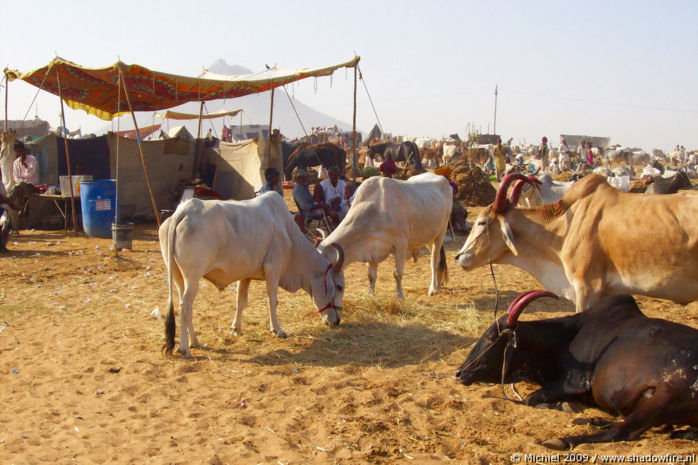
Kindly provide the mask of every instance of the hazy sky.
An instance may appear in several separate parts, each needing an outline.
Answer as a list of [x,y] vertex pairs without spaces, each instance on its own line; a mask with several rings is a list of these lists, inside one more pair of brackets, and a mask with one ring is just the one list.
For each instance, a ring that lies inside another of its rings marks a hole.
[[[495,85],[499,85],[497,132],[516,141],[537,142],[544,135],[557,144],[559,133],[611,136],[612,143],[668,150],[681,143],[688,149],[698,149],[698,1],[550,1],[322,1],[241,2],[223,1],[128,1],[104,2],[0,0],[0,17],[5,18],[0,33],[0,65],[26,71],[45,65],[56,55],[88,67],[110,66],[119,56],[125,63],[137,63],[155,70],[194,76],[218,58],[258,71],[267,64],[285,68],[323,66],[349,60],[355,52],[361,56],[360,67],[384,129],[395,134],[438,137],[457,132],[463,137],[469,124],[485,132],[493,130]],[[295,97],[310,106],[351,123],[353,74],[339,71],[332,79],[304,80],[294,86]],[[28,108],[37,89],[19,81],[10,83],[9,119],[33,118],[36,107]],[[39,116],[55,126],[59,121],[59,99],[42,92],[37,99]],[[360,130],[369,130],[376,121],[363,88],[359,83],[357,123]],[[82,112],[67,110],[68,127],[95,131],[106,123]]]

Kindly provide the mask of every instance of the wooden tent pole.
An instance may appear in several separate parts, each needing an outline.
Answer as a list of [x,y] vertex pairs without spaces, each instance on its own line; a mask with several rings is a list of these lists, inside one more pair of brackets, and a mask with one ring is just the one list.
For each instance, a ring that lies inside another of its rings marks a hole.
[[200,138],[202,123],[202,116],[204,104],[202,100],[200,103],[200,110],[199,114],[198,123],[197,135],[195,141],[195,160],[194,171],[193,176],[196,177],[201,170],[201,161],[203,153],[203,143],[201,143]]
[[[77,235],[77,227],[75,211],[75,200],[73,188],[71,162],[69,152],[69,146],[67,138],[67,129],[64,111],[64,104],[62,94],[62,89],[60,81],[60,76],[58,66],[56,70],[58,90],[59,90],[59,97],[61,105],[61,114],[63,126],[63,137],[64,141],[69,185],[70,187],[71,217],[73,225],[73,232]],[[67,233],[67,224],[64,228],[64,232]]]
[[272,137],[272,123],[273,119],[274,97],[274,88],[272,88],[271,91],[270,115],[268,134],[268,138],[269,142],[267,145],[266,154],[267,158],[267,162],[268,162],[268,158],[270,154],[270,150]]
[[240,113],[240,140],[242,140],[243,131],[243,127],[242,110]]
[[119,75],[126,99],[133,121],[136,132],[139,151],[140,156],[145,175],[146,181],[157,222],[159,228],[161,224],[160,214],[155,200],[143,152],[141,136],[130,99],[129,93],[122,72],[121,67],[119,67]]
[[204,103],[202,100],[200,103],[200,109],[198,122],[197,139],[199,139],[201,134],[202,120],[202,115],[203,111]]
[[5,122],[4,131],[5,131],[9,130],[8,125],[8,97],[9,81],[7,77],[7,75],[5,75]]
[[[120,177],[119,173],[120,165],[120,148],[119,141],[120,137],[118,133],[120,128],[120,119],[121,109],[120,105],[121,101],[121,75],[119,75],[117,83],[117,125],[116,144],[116,150],[115,173],[116,185],[115,208],[115,218],[114,223],[117,227],[120,223],[120,204],[119,200],[120,186]],[[113,248],[113,255],[118,258],[118,248],[116,242],[117,234],[112,234]],[[113,118],[112,120],[112,127],[113,125]]]
[[357,174],[356,176],[357,168],[357,153],[356,148],[357,144],[356,123],[357,101],[357,74],[358,68],[356,64],[354,67],[354,81],[353,104],[353,118],[352,141],[352,161],[353,181],[356,182]]

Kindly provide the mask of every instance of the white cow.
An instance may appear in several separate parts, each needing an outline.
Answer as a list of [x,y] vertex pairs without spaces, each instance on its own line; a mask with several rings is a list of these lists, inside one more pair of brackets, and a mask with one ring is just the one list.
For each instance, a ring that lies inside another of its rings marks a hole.
[[357,261],[369,263],[368,275],[370,293],[374,291],[378,264],[392,253],[395,257],[395,277],[398,297],[403,299],[402,279],[405,262],[409,254],[416,258],[419,250],[426,245],[431,245],[431,256],[432,278],[428,295],[435,295],[442,281],[448,279],[443,243],[452,207],[452,189],[445,177],[430,173],[423,173],[404,181],[383,177],[373,177],[363,182],[357,191],[355,199],[344,220],[317,248],[327,257],[332,252],[330,245],[340,246],[344,251],[344,263],[348,264]]
[[457,146],[454,144],[444,143],[443,147],[442,148],[443,151],[442,158],[444,164],[448,165],[452,157],[456,155],[457,151]]
[[327,324],[335,326],[340,322],[344,280],[342,269],[343,254],[341,248],[328,246],[334,253],[334,264],[318,252],[305,237],[294,222],[283,199],[276,193],[270,192],[254,199],[242,201],[224,201],[191,199],[179,205],[174,214],[160,226],[159,235],[162,255],[167,266],[169,291],[168,303],[169,311],[166,322],[165,353],[171,353],[174,347],[175,326],[172,281],[176,284],[180,301],[180,322],[181,328],[178,352],[189,358],[189,338],[193,348],[198,342],[192,322],[192,306],[202,276],[222,290],[234,281],[238,281],[236,311],[232,326],[234,333],[241,334],[241,318],[251,280],[265,280],[269,302],[270,330],[279,337],[286,337],[276,317],[278,285],[292,293],[302,288],[310,294],[316,307]]
[[564,182],[554,181],[550,175],[546,174],[537,178],[539,183],[534,182],[535,177],[528,176],[533,182],[524,186],[521,195],[521,205],[528,207],[552,203],[560,199],[564,194],[572,185],[575,181]]

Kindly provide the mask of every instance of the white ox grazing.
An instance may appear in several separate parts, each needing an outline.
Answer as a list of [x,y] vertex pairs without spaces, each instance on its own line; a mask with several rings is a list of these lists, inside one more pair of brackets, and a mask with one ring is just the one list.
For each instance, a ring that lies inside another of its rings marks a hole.
[[494,203],[479,216],[463,247],[456,256],[457,263],[467,269],[494,263],[510,264],[528,271],[547,289],[575,303],[577,312],[581,312],[604,297],[627,293],[666,299],[685,305],[698,299],[698,201],[692,194],[650,195],[625,193],[613,188],[600,175],[589,175],[578,181],[555,203],[529,208],[515,208],[521,184],[515,185],[509,203],[506,198],[508,185],[515,179],[530,182],[529,178],[514,174],[502,180]]
[[374,291],[378,264],[392,253],[395,257],[395,277],[398,297],[403,299],[402,279],[405,262],[409,254],[416,259],[419,250],[426,245],[431,245],[431,256],[432,278],[428,295],[435,295],[442,281],[447,281],[447,271],[443,243],[452,207],[452,189],[445,177],[424,172],[405,181],[382,177],[373,177],[363,182],[357,192],[356,197],[344,220],[317,248],[326,256],[332,253],[330,245],[340,246],[344,251],[344,263],[348,264],[357,261],[369,263],[368,275],[370,293]]
[[238,280],[236,308],[232,329],[237,335],[241,334],[241,318],[251,280],[265,280],[269,302],[270,330],[279,337],[286,337],[276,317],[278,285],[292,293],[302,288],[311,295],[315,306],[329,325],[336,326],[340,322],[344,283],[341,248],[328,246],[335,254],[335,264],[321,255],[304,236],[294,222],[283,199],[276,193],[270,192],[254,199],[242,201],[205,201],[193,199],[180,204],[174,214],[161,225],[159,232],[161,251],[168,270],[169,295],[168,300],[169,311],[166,322],[165,353],[170,354],[174,348],[175,326],[172,281],[176,283],[180,301],[180,338],[178,351],[189,358],[189,337],[192,347],[199,346],[192,322],[192,307],[202,276],[221,290]]

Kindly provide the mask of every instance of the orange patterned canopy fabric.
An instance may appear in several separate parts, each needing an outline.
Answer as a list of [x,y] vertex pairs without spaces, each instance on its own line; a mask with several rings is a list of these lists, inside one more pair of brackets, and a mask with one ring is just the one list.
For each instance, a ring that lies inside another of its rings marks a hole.
[[337,69],[355,67],[360,59],[358,56],[347,62],[323,68],[306,68],[294,70],[281,70],[273,69],[245,76],[224,76],[205,73],[200,77],[190,77],[153,71],[140,65],[130,65],[120,62],[104,68],[86,68],[57,57],[44,67],[25,73],[6,69],[5,73],[9,81],[19,79],[59,96],[59,79],[63,99],[72,109],[81,109],[102,119],[109,120],[128,111],[129,107],[123,89],[119,95],[119,77],[121,73],[128,91],[133,111],[153,111],[167,109],[192,101],[207,101],[221,99],[229,99],[262,92],[305,78],[331,75]]

